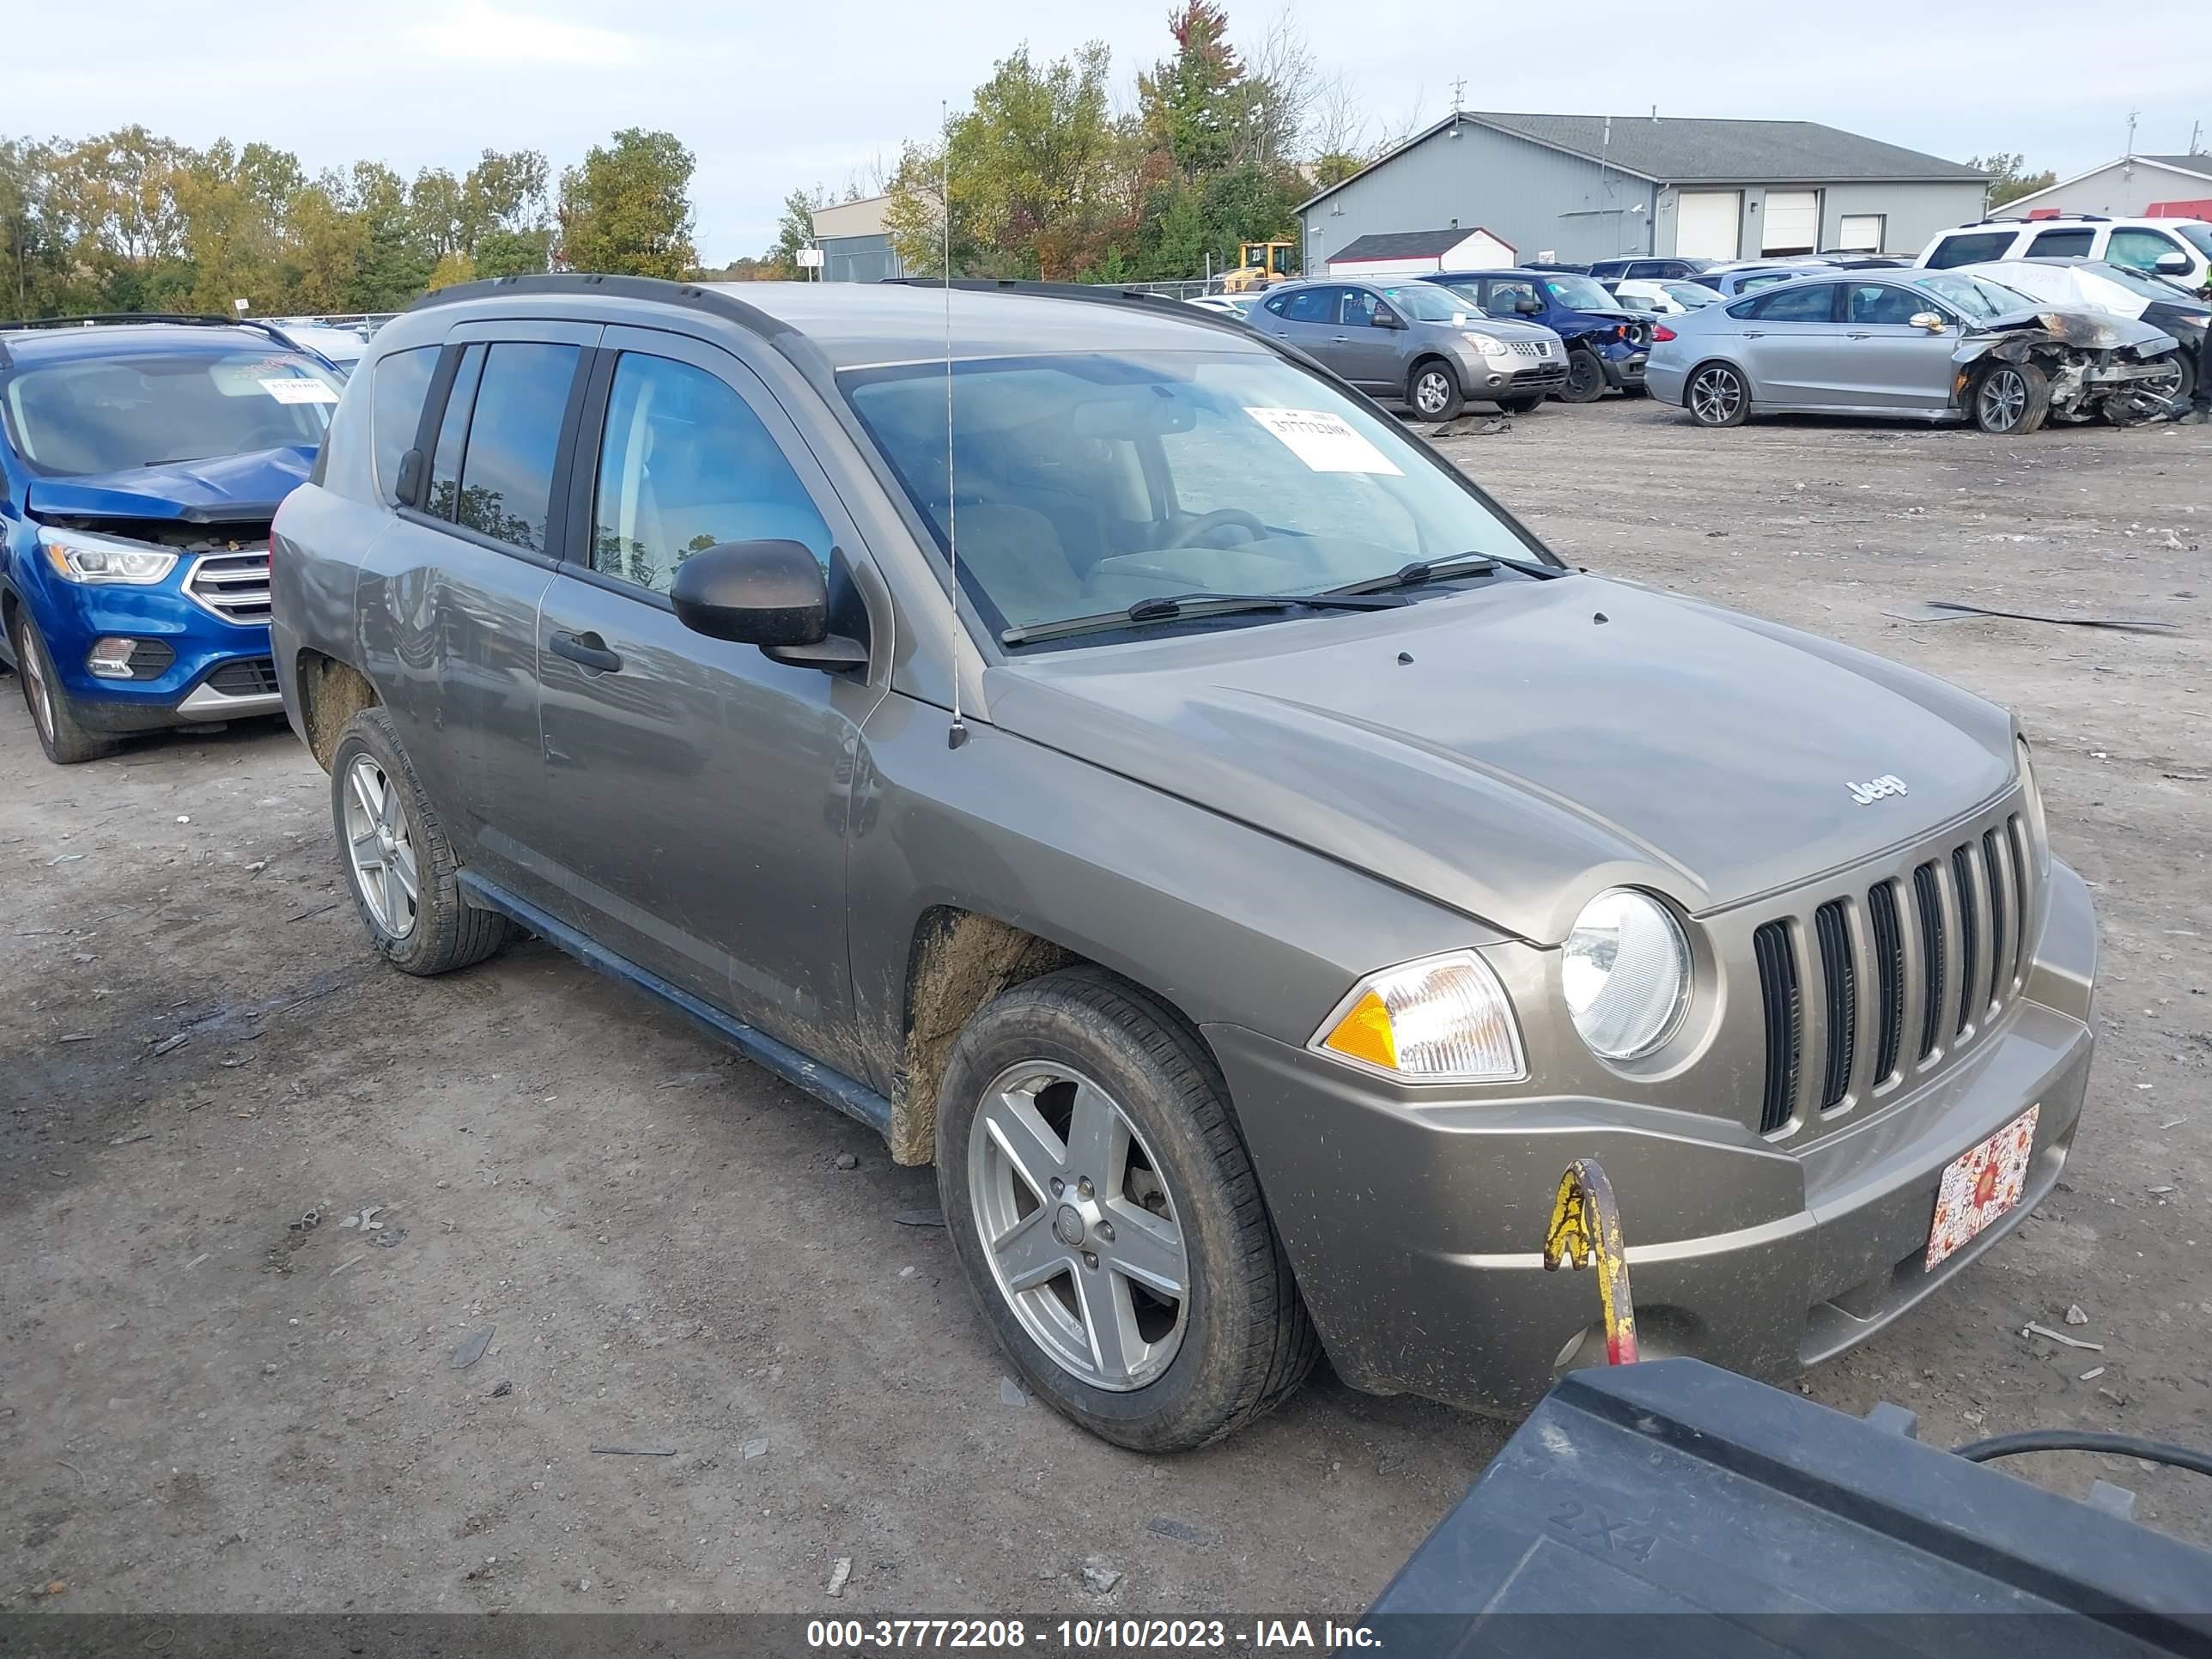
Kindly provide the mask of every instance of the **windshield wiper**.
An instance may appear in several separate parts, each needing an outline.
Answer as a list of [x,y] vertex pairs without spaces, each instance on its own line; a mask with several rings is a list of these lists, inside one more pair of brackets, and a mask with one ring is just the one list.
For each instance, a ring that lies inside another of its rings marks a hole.
[[1496,554],[1468,553],[1441,558],[1411,562],[1395,573],[1328,590],[1329,595],[1347,597],[1418,586],[1506,568],[1537,580],[1553,580],[1574,574],[1571,568]]
[[1312,593],[1242,594],[1202,592],[1144,598],[1121,610],[1003,629],[1000,638],[1006,645],[1019,645],[1077,634],[1183,619],[1200,618],[1258,610],[1285,610],[1303,607],[1364,611],[1397,609],[1407,601],[1382,596],[1335,590]]

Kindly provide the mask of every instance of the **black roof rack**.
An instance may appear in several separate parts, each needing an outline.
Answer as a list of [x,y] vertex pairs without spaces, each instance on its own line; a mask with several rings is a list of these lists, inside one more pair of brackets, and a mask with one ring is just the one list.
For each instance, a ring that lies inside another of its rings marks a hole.
[[2098,222],[2110,222],[2111,216],[2085,212],[2062,211],[2037,217],[2014,215],[1996,215],[1988,216],[1974,222],[1980,225],[2002,224],[2020,226],[2041,225],[2061,221]]
[[1004,293],[1069,300],[1135,309],[1175,308],[1176,316],[1250,338],[1255,331],[1245,323],[1218,312],[1133,286],[1054,282],[1035,279],[953,278],[949,284],[942,278],[910,276],[882,279],[882,284],[937,290],[948,286],[958,291]]

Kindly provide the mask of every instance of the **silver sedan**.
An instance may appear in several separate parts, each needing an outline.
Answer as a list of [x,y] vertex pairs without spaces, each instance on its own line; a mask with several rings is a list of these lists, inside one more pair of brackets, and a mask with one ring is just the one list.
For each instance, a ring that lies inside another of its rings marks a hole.
[[1769,288],[1739,301],[1668,319],[1656,331],[1646,375],[1651,396],[1684,406],[1702,426],[1733,427],[1755,413],[1825,413],[1940,422],[1970,419],[1984,431],[2016,434],[2033,431],[2047,419],[2081,420],[2103,410],[2118,419],[2129,403],[2172,375],[2178,342],[2153,325],[2114,316],[2045,305],[2001,284],[1960,272],[1901,269],[1807,277]]

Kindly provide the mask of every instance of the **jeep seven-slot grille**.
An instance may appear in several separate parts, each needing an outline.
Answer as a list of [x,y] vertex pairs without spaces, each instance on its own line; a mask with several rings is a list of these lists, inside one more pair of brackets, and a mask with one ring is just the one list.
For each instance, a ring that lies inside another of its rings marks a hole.
[[[2029,961],[2032,870],[2023,821],[2014,814],[1855,892],[1824,900],[1805,914],[1769,920],[1754,929],[1752,944],[1765,1024],[1765,1061],[1759,1127],[1770,1135],[1894,1086],[1904,1075],[1948,1058],[1988,1025],[2021,985]],[[1872,1024],[1863,1042],[1862,1019]]]

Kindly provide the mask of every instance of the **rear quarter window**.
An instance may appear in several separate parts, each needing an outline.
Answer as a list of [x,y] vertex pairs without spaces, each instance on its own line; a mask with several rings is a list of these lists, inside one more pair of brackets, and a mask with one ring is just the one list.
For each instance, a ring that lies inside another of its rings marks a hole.
[[2008,252],[2018,233],[2011,230],[1957,234],[1941,240],[1926,261],[1929,268],[1943,269],[2000,259]]
[[439,349],[434,345],[392,353],[379,360],[374,369],[371,424],[375,478],[380,498],[387,504],[394,503],[401,460],[415,442],[424,399],[436,366]]

